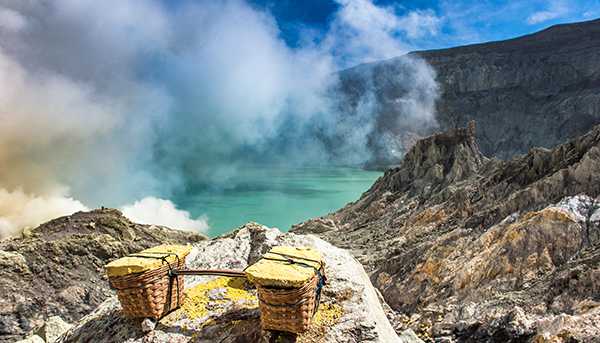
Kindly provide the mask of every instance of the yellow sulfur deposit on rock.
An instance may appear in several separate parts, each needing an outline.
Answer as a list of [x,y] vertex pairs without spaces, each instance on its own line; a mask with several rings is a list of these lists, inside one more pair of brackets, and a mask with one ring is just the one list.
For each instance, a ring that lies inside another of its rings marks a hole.
[[[182,306],[183,314],[190,319],[194,319],[209,315],[210,311],[216,311],[214,308],[210,310],[206,307],[211,303],[226,303],[230,302],[235,303],[239,306],[243,306],[249,308],[258,308],[258,302],[257,297],[247,289],[246,280],[243,278],[220,277],[208,282],[200,284],[186,291],[185,299]],[[209,291],[218,291],[221,290],[220,297],[210,298]]]
[[[279,246],[271,249],[263,258],[253,265],[246,269],[246,273],[250,281],[262,286],[275,287],[300,287],[310,280],[315,274],[315,270],[321,269],[322,263],[322,257],[320,253],[313,249],[305,247],[291,247]],[[294,263],[290,263],[292,259]]]
[[313,318],[313,324],[319,326],[331,326],[337,323],[339,319],[343,316],[344,312],[343,308],[339,305],[335,304],[322,303],[319,307]]
[[162,245],[147,249],[132,255],[143,256],[147,257],[143,257],[127,256],[108,263],[105,267],[106,272],[109,277],[120,276],[156,269],[164,265],[163,257],[168,263],[173,264],[179,259],[185,258],[191,250],[191,246],[173,245]]

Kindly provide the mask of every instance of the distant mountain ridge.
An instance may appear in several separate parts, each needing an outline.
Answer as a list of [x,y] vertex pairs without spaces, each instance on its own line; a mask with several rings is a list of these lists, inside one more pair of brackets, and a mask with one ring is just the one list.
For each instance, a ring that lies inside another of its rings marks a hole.
[[477,136],[481,150],[485,155],[505,158],[524,153],[533,146],[551,147],[584,133],[600,122],[600,19],[585,22],[557,25],[535,33],[508,40],[463,46],[445,49],[412,52],[407,55],[384,61],[362,65],[339,72],[343,88],[352,92],[346,92],[347,101],[356,102],[357,97],[365,96],[364,90],[355,85],[370,82],[373,86],[374,96],[379,106],[376,113],[379,122],[378,127],[389,127],[395,125],[389,120],[403,120],[404,113],[397,113],[391,103],[406,86],[389,81],[391,74],[399,72],[398,65],[405,64],[407,58],[423,58],[435,71],[441,97],[436,102],[436,118],[440,127],[417,128],[414,133],[418,135],[427,135],[432,131],[464,126],[471,120],[476,120],[478,129]]

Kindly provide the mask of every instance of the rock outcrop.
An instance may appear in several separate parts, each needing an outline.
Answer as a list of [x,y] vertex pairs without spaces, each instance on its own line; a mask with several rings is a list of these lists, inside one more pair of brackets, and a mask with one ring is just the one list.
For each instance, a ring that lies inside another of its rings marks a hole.
[[[381,137],[388,134],[387,128],[394,128],[408,120],[407,114],[400,111],[396,101],[408,92],[403,76],[399,76],[408,60],[422,59],[436,71],[440,95],[436,103],[436,117],[442,130],[466,125],[469,120],[476,120],[478,124],[477,138],[484,154],[506,159],[535,147],[550,148],[584,133],[592,126],[600,123],[600,20],[579,23],[558,25],[536,33],[508,40],[438,50],[414,52],[405,56],[355,67],[341,72],[342,90],[346,97],[345,103],[350,107],[360,103],[360,99],[373,99],[372,107],[376,109],[378,133]],[[423,133],[424,128],[413,125],[391,133],[404,140],[406,136]],[[376,150],[376,156],[387,155]],[[374,150],[382,148],[375,145]],[[411,143],[400,143],[407,146]]]
[[[191,268],[243,269],[276,245],[299,246],[310,246],[322,252],[325,259],[328,284],[323,290],[320,307],[314,318],[312,327],[308,332],[297,337],[285,336],[279,337],[277,341],[316,342],[419,342],[410,331],[404,333],[406,339],[399,339],[387,319],[378,296],[362,266],[347,252],[310,235],[283,234],[276,229],[270,229],[257,224],[250,223],[230,234],[213,240],[196,243],[185,264]],[[116,341],[139,342],[260,342],[275,341],[275,336],[261,331],[256,291],[243,279],[206,277],[186,278],[186,299],[180,308],[160,320],[154,329],[144,333],[140,320],[123,318],[117,298],[112,296],[60,338],[60,342]]]
[[89,212],[80,212],[69,216],[58,218],[31,230],[26,230],[22,237],[0,241],[0,314],[0,342],[12,342],[23,337],[31,331],[42,326],[46,318],[57,315],[69,322],[77,320],[95,308],[111,294],[107,281],[103,277],[103,267],[108,261],[145,248],[163,243],[193,243],[207,238],[197,233],[172,230],[164,227],[136,224],[123,217],[117,209],[100,209]]
[[58,316],[54,316],[47,319],[44,323],[44,325],[37,330],[36,333],[44,342],[55,342],[65,332],[73,326],[68,323],[64,322],[62,318]]
[[471,342],[541,342],[568,341],[587,342],[600,341],[600,198],[600,125],[586,134],[551,150],[536,148],[509,161],[484,158],[475,144],[474,128],[456,129],[417,141],[399,167],[387,171],[359,200],[328,216],[297,225],[292,231],[299,233],[314,233],[337,246],[348,249],[363,263],[373,282],[393,310],[390,315],[399,331],[411,327],[424,339]]

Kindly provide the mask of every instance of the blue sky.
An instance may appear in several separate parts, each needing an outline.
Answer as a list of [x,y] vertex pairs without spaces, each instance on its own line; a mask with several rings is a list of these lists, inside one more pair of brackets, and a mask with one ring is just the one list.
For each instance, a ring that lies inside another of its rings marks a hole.
[[[422,29],[409,35],[400,29],[396,37],[413,49],[429,49],[442,48],[466,44],[505,39],[537,31],[555,24],[595,19],[600,17],[600,0],[577,0],[573,1],[561,0],[542,1],[538,0],[504,1],[476,0],[426,0],[406,1],[374,0],[376,6],[392,10],[400,18],[405,18]],[[291,46],[295,46],[306,30],[313,32],[315,39],[319,39],[319,33],[326,32],[335,13],[346,0],[249,0],[256,9],[268,11],[276,20],[284,40]]]

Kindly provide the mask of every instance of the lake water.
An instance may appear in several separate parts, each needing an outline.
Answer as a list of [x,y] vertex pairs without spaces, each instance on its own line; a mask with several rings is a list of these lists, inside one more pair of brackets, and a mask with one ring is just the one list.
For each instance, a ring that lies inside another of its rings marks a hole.
[[357,200],[373,183],[383,173],[358,169],[337,167],[319,168],[262,168],[244,170],[243,180],[234,180],[235,187],[223,190],[204,190],[193,192],[193,195],[180,196],[175,199],[178,206],[188,211],[194,216],[207,215],[210,228],[208,235],[213,237],[229,231],[247,222],[252,221],[287,231],[292,225],[311,218],[327,214],[340,208],[349,202]]

